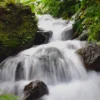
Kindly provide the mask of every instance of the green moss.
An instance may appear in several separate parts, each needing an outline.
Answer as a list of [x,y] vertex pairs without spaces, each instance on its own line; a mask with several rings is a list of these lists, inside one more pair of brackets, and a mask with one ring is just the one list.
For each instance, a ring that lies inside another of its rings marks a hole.
[[6,57],[12,54],[14,54],[20,51],[21,50],[22,50],[31,46],[32,44],[32,42],[34,38],[34,36],[37,30],[37,23],[35,19],[35,14],[31,12],[31,8],[28,6],[23,5],[19,3],[17,4],[8,4],[3,7],[4,6],[0,6],[0,52],[1,50],[0,54],[0,58],[1,57],[5,56]]

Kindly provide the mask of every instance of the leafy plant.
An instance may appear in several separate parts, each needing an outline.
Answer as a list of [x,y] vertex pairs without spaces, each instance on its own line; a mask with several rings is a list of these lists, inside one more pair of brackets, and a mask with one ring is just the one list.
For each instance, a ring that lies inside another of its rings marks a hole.
[[[48,13],[54,16],[55,17],[63,17],[65,19],[69,18],[76,12],[78,5],[78,0],[41,0],[38,4],[37,10],[38,8],[37,12],[40,14],[43,14]],[[76,6],[77,3],[77,8]]]
[[0,95],[0,100],[18,100],[20,98],[16,96],[11,94],[7,94],[2,90],[0,88],[0,90],[3,94]]
[[82,34],[82,33],[85,29],[88,35],[88,41],[94,41],[95,42],[100,41],[100,1],[98,0],[82,0],[80,4],[81,4],[81,6],[78,13],[77,12],[76,22],[74,26],[76,31],[76,33],[81,34]]
[[10,94],[2,94],[4,95],[0,95],[0,100],[18,100],[18,97],[14,95]]

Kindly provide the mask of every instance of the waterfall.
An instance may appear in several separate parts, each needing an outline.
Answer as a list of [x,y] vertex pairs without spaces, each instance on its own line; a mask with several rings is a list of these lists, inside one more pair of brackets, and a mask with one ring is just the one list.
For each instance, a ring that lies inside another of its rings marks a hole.
[[80,41],[76,40],[70,40],[72,35],[72,31],[71,33],[73,21],[68,21],[60,19],[55,19],[53,18],[49,15],[44,15],[40,17],[39,18],[38,27],[43,30],[52,31],[53,33],[52,37],[50,39],[48,44],[44,44],[39,46],[34,46],[21,52],[15,56],[14,57],[10,57],[3,61],[0,65],[0,89],[1,89],[7,93],[10,93],[15,94],[21,97],[22,97],[23,93],[24,86],[33,80],[41,80],[46,83],[49,88],[50,94],[47,96],[42,97],[41,99],[46,100],[100,100],[100,74],[94,71],[89,71],[87,72],[84,67],[84,65],[82,59],[76,52],[79,49],[86,46],[87,43],[85,42]]

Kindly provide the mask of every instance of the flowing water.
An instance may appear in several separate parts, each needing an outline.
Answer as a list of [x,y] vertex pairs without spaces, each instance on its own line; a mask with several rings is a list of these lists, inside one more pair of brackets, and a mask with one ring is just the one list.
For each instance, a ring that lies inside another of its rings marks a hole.
[[52,31],[53,33],[52,37],[49,39],[49,43],[38,46],[34,46],[29,49],[23,51],[14,57],[10,57],[2,62],[0,65],[0,89],[1,89],[6,92],[9,93],[15,94],[21,97],[23,96],[23,89],[26,84],[33,80],[41,80],[46,83],[48,87],[50,92],[49,95],[47,95],[41,98],[41,99],[46,100],[100,100],[100,76],[98,72],[92,71],[87,72],[84,67],[84,65],[82,59],[76,52],[79,49],[86,46],[86,42],[83,42],[75,40],[67,40],[72,38],[72,27],[73,21],[67,21],[60,19],[55,19],[53,18],[49,15],[43,15],[43,16],[39,18],[38,27],[43,30],[48,31]]

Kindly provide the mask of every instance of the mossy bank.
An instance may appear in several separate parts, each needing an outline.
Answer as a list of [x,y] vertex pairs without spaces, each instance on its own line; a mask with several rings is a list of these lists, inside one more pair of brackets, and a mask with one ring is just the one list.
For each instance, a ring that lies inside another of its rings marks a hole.
[[35,16],[35,14],[31,12],[31,8],[28,6],[18,3],[16,4],[6,4],[2,6],[0,6],[0,61],[4,60],[7,57],[15,54],[22,50],[23,50],[30,47],[31,45],[32,47],[32,44],[35,34],[37,30],[37,24]]

